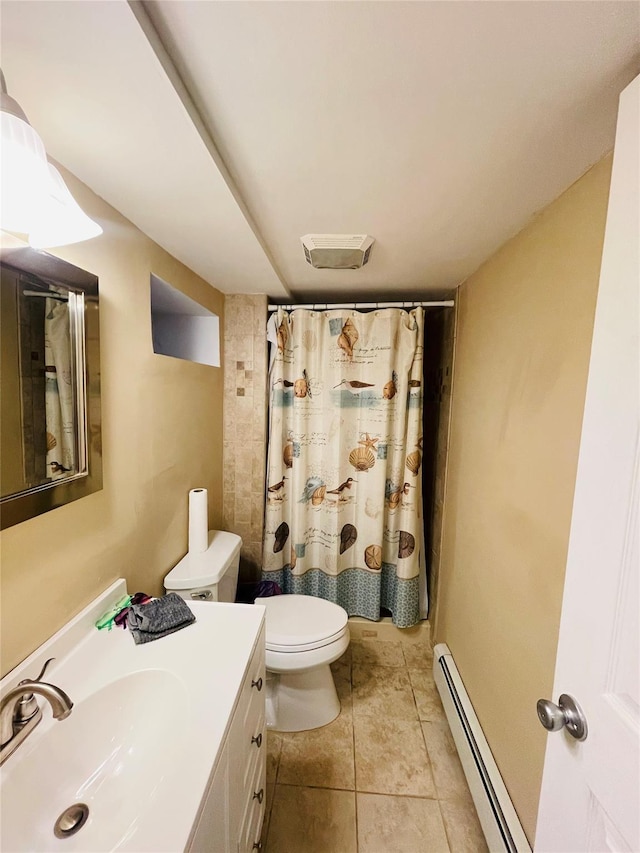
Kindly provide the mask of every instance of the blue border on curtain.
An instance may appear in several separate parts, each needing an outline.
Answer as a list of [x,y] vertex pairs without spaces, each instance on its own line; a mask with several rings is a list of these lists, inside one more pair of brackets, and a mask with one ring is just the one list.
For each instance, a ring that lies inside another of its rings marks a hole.
[[416,624],[416,615],[419,611],[419,578],[403,579],[396,577],[396,567],[392,564],[383,562],[380,574],[357,568],[346,569],[336,576],[331,576],[318,569],[307,570],[303,575],[294,575],[290,566],[286,564],[280,571],[263,571],[262,580],[276,582],[285,594],[300,594],[320,597],[340,604],[350,616],[360,616],[373,621],[380,621],[380,607],[391,611],[393,624],[403,629]]

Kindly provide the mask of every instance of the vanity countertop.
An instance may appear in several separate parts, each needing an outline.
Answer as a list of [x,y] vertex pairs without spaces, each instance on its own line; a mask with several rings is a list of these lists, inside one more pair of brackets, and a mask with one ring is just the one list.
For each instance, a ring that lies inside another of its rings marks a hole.
[[[136,646],[128,630],[97,631],[95,620],[127,592],[120,580],[0,682],[2,694],[23,678],[36,676],[47,657],[55,657],[44,679],[67,692],[75,706],[67,720],[55,721],[48,706],[43,708],[43,721],[0,769],[0,778],[3,813],[1,849],[75,853],[104,850],[141,851],[178,851],[186,848],[210,776],[215,768],[243,679],[264,621],[264,608],[253,605],[189,602],[197,621],[183,630],[153,642]],[[75,802],[85,802],[90,810],[88,822],[73,836],[57,840],[52,828],[60,813]]]

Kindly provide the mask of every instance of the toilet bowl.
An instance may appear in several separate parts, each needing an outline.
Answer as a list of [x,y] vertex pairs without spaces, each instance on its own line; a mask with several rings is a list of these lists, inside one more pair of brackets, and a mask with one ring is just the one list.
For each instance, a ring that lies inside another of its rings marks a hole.
[[[323,599],[302,595],[280,595],[255,599],[255,603],[266,608],[267,727],[277,731],[290,732],[307,730],[326,725],[339,715],[340,705],[329,664],[341,657],[349,644],[348,616],[344,608]],[[209,547],[204,553],[189,553],[165,576],[165,590],[176,592],[187,601],[194,600],[235,602],[241,539],[237,535],[222,531],[209,531]]]
[[276,731],[291,732],[313,729],[327,724],[336,718],[341,709],[330,667],[345,651],[349,644],[348,614],[337,604],[310,596],[298,595],[281,595],[272,597],[256,598],[255,603],[266,607],[267,727]]

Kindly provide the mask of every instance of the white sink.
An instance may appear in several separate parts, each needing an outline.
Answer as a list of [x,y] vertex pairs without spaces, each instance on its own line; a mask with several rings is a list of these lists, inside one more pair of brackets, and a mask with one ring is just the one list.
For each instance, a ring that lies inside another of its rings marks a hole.
[[[172,766],[181,736],[181,720],[185,715],[188,696],[183,684],[172,674],[162,670],[149,670],[128,675],[103,688],[75,705],[69,718],[52,725],[37,740],[35,730],[31,739],[23,744],[24,753],[11,767],[2,785],[2,850],[48,850],[59,844],[61,850],[82,851],[117,848],[133,830],[140,817],[140,801],[147,810],[153,803],[155,793]],[[82,802],[89,808],[89,818],[77,834],[58,840],[52,835],[56,820],[67,807]],[[148,784],[150,789],[141,802],[139,794]]]
[[[3,694],[20,680],[37,674],[45,658],[56,657],[44,679],[64,690],[75,704],[68,719],[54,721],[47,702],[39,698],[44,719],[0,768],[1,852],[93,853],[99,851],[181,851],[186,849],[215,763],[243,672],[237,661],[249,659],[255,631],[262,617],[262,607],[194,602],[191,606],[198,621],[177,633],[137,647],[127,630],[97,631],[92,623],[126,592],[121,580],[4,679],[0,685]],[[75,834],[57,839],[53,827],[64,810],[80,802],[89,808],[88,819]]]

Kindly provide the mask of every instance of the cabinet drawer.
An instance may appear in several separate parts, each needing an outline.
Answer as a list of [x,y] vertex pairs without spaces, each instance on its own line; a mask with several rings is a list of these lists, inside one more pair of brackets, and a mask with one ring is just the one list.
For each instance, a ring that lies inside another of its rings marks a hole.
[[244,731],[244,741],[245,751],[243,757],[239,750],[237,756],[241,770],[241,779],[242,789],[246,790],[254,773],[256,765],[261,764],[266,764],[266,754],[267,753],[265,715],[263,709],[258,719],[254,719],[251,725]]
[[252,742],[252,737],[257,736],[263,725],[261,721],[265,718],[265,703],[264,692],[259,693],[254,689],[249,693],[244,695],[238,705],[236,718],[234,721],[234,727],[238,733],[243,732],[245,743],[249,746]]
[[259,840],[265,812],[266,804],[266,761],[262,758],[255,767],[247,793],[247,800],[239,835],[239,853],[252,853],[254,846]]
[[249,666],[241,692],[234,720],[232,736],[233,754],[238,772],[238,779],[241,791],[245,791],[250,779],[256,761],[266,753],[265,704],[266,685],[264,659],[264,634],[262,634]]
[[247,673],[240,691],[239,704],[239,709],[244,705],[247,709],[265,703],[266,687],[265,654],[265,632],[264,625],[258,638],[255,650],[248,667]]

